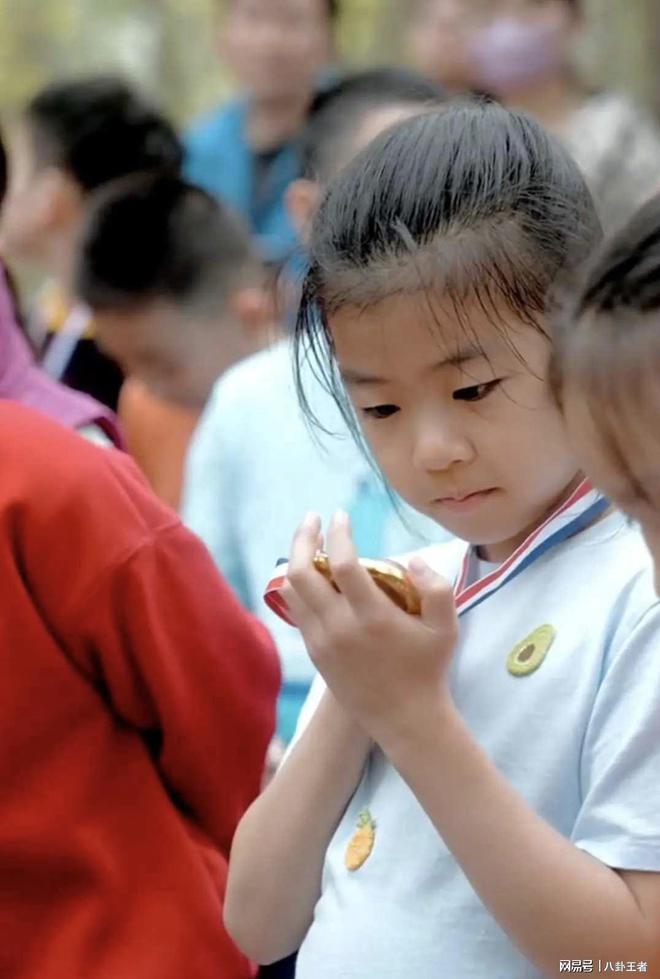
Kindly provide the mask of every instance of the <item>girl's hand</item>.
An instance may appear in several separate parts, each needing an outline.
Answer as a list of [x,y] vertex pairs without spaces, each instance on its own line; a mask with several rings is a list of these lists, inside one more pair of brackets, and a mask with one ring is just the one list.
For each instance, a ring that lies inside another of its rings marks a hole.
[[295,535],[291,551],[285,597],[303,635],[311,658],[336,698],[374,740],[383,745],[415,728],[425,715],[435,715],[453,707],[447,685],[447,671],[457,638],[457,618],[451,586],[418,558],[413,558],[408,569],[421,597],[421,617],[407,615],[382,593],[359,562],[352,540],[348,515],[336,513],[328,531],[326,548],[334,578],[341,594],[313,567],[313,558],[320,544],[320,518],[309,514]]

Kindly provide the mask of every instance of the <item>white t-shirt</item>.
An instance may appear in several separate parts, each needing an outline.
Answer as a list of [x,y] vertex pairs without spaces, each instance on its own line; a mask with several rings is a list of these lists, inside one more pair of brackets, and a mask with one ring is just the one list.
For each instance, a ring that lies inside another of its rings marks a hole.
[[[459,643],[451,666],[450,685],[457,708],[484,751],[535,811],[577,846],[613,868],[660,872],[660,608],[654,593],[650,561],[639,532],[616,513],[545,554],[520,575],[462,617]],[[480,900],[407,785],[376,748],[329,847],[323,871],[322,893],[299,957],[296,979],[538,979],[541,974],[523,958]],[[518,643],[546,623],[555,627],[556,637],[541,667],[527,676],[514,676],[507,669],[508,655]],[[362,810],[368,808],[377,825],[375,846],[369,859],[357,873],[345,870],[344,856]],[[456,542],[424,551],[427,562],[454,581],[466,546]],[[442,758],[438,757],[438,778],[442,780]]]

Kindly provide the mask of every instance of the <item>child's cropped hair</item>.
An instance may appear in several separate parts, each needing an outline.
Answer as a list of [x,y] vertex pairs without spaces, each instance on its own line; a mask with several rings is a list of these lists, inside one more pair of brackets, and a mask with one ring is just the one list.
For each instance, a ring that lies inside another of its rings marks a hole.
[[37,164],[44,167],[53,166],[67,171],[86,193],[114,179],[136,172],[161,172],[176,174],[181,170],[184,149],[170,121],[121,78],[110,75],[97,75],[56,82],[44,88],[29,103],[25,112]]
[[333,362],[327,317],[343,306],[367,307],[394,295],[422,292],[447,300],[467,329],[462,311],[474,302],[490,312],[495,323],[506,309],[544,332],[551,291],[561,286],[589,254],[600,236],[600,226],[586,183],[566,150],[533,119],[485,100],[457,104],[404,121],[378,138],[342,173],[328,191],[314,223],[310,244],[310,262],[296,328],[297,360],[309,356],[350,423],[352,419]]
[[247,230],[229,208],[202,190],[174,176],[142,174],[113,182],[94,195],[81,239],[76,275],[78,295],[96,312],[125,312],[158,300],[171,302],[195,314],[217,317],[219,309],[223,309],[233,291],[250,278],[256,279],[259,266]]

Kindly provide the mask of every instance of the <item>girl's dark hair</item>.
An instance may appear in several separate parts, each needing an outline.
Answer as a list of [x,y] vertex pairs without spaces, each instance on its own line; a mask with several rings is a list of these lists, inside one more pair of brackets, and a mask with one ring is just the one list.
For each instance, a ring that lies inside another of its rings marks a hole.
[[484,100],[451,105],[404,121],[378,138],[343,171],[329,189],[314,221],[309,248],[309,269],[304,285],[295,334],[297,384],[304,409],[314,422],[302,381],[303,361],[310,360],[313,371],[335,399],[355,435],[355,421],[338,378],[328,318],[343,305],[364,308],[395,294],[425,291],[449,300],[458,314],[473,301],[492,313],[494,324],[503,305],[542,331],[552,294],[588,256],[601,233],[592,199],[577,166],[562,146],[531,118]]
[[179,172],[183,158],[182,145],[171,123],[121,79],[113,76],[96,76],[87,78],[57,82],[43,89],[28,105],[25,113],[32,138],[37,165],[59,167],[66,170],[87,193],[116,178],[139,172],[164,172],[175,174]]
[[638,210],[628,223],[608,240],[595,256],[587,271],[582,287],[578,293],[575,312],[579,318],[589,311],[595,314],[644,313],[660,310],[660,196],[656,196]]

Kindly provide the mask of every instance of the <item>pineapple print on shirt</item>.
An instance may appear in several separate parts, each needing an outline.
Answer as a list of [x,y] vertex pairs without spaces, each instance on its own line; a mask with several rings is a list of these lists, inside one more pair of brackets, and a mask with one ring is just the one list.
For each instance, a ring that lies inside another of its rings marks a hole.
[[375,844],[376,824],[367,808],[359,814],[357,828],[348,845],[345,858],[346,869],[353,872],[358,870],[366,863],[372,852]]

